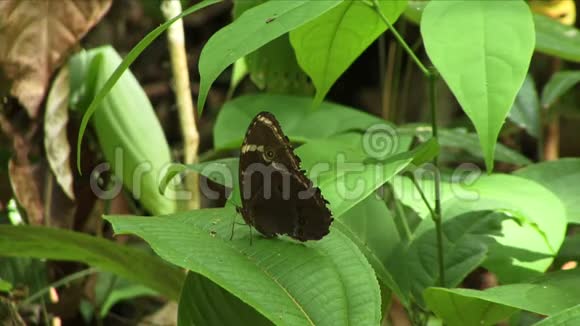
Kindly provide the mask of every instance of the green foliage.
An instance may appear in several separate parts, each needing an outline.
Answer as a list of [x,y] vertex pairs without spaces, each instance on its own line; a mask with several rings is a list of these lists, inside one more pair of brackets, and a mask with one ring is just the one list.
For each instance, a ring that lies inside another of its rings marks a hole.
[[185,10],[179,15],[167,21],[156,28],[145,36],[126,56],[111,74],[98,91],[90,103],[85,112],[79,128],[77,151],[77,168],[80,173],[81,167],[81,146],[83,137],[91,117],[99,107],[101,103],[107,96],[113,87],[129,67],[146,48],[173,23],[181,18],[206,7],[221,1],[222,0],[205,0]]
[[200,58],[199,66],[200,78],[200,86],[198,102],[198,111],[202,112],[209,88],[221,73],[238,59],[256,50],[271,41],[317,17],[327,11],[340,4],[341,0],[318,1],[298,0],[296,1],[269,1],[246,11],[236,20],[212,35],[203,49]]
[[[261,47],[255,51],[245,56],[245,61],[252,80],[260,89],[275,93],[281,93],[310,95],[314,90],[306,75],[299,66],[293,49],[292,48],[288,35],[282,35]],[[235,19],[240,16],[243,12],[255,6],[266,2],[266,0],[239,0],[234,2],[233,14]]]
[[[444,259],[445,277],[445,286],[456,287],[463,279],[486,259],[489,244],[494,242],[493,237],[501,233],[501,223],[506,217],[502,214],[486,211],[473,211],[458,216],[443,223],[443,249],[445,253]],[[425,307],[422,295],[424,290],[428,287],[438,285],[439,273],[437,258],[437,245],[435,228],[429,227],[424,227],[420,225],[418,229],[426,231],[414,233],[412,240],[408,243],[400,242],[397,248],[392,251],[392,255],[388,258],[388,268],[394,276],[397,284],[402,289],[404,302],[414,302]],[[433,220],[425,219],[421,224],[433,224]]]
[[535,14],[533,15],[536,32],[536,50],[560,58],[576,62],[580,62],[580,31],[574,27],[562,24],[550,18],[540,14]]
[[573,87],[580,82],[580,71],[561,71],[554,74],[543,89],[542,94],[541,102],[543,107],[547,108],[552,106],[556,101]]
[[[334,83],[361,53],[381,34],[388,28],[370,5],[362,1],[346,0],[339,5],[306,24],[290,32],[290,40],[295,50],[297,59],[300,65],[312,79],[317,91],[314,100],[314,106],[320,104]],[[407,0],[382,0],[378,2],[383,13],[393,24],[407,5]]]
[[[274,114],[283,127],[286,135],[293,141],[301,143],[316,139],[323,138],[353,130],[365,130],[373,124],[387,124],[384,120],[361,111],[341,105],[328,102],[323,102],[320,106],[320,110],[310,110],[311,98],[295,96],[268,94],[259,94],[255,95],[246,95],[227,102],[221,109],[216,121],[213,134],[214,140],[214,147],[219,150],[228,149],[238,149],[242,142],[246,130],[253,117],[260,112],[266,110]],[[325,128],[320,128],[323,124]]]
[[[103,189],[104,194],[108,191],[114,192],[119,182],[122,182],[127,189],[143,206],[154,214],[167,214],[175,211],[176,203],[158,192],[158,177],[165,165],[171,161],[170,150],[157,117],[143,89],[129,70],[119,77],[115,85],[99,104],[98,110],[94,112],[92,122],[100,147],[109,165],[108,170],[112,170],[117,178],[110,189]],[[105,83],[122,61],[118,53],[112,47],[103,47],[80,53],[72,59],[72,73],[76,78],[87,82],[76,84],[70,96],[77,102],[72,105],[81,105],[103,88]],[[112,198],[115,195],[106,195]]]
[[174,264],[200,274],[239,298],[273,322],[283,321],[289,325],[318,324],[377,324],[381,318],[379,289],[374,272],[358,249],[343,234],[336,230],[320,241],[303,244],[284,240],[270,240],[255,234],[251,245],[249,231],[237,229],[233,240],[229,240],[235,210],[229,208],[200,210],[163,217],[140,217],[108,216],[107,220],[111,222],[118,234],[132,233],[146,240],[161,257]]
[[494,149],[500,130],[526,75],[534,47],[534,27],[530,10],[523,1],[432,1],[426,7],[421,20],[421,32],[429,57],[475,126],[482,146],[488,172],[493,170]]
[[530,74],[528,74],[520,90],[517,95],[516,99],[509,114],[510,119],[519,126],[527,131],[528,133],[536,138],[540,137],[541,122],[540,119],[540,106],[535,84],[534,80]]
[[[473,176],[451,182],[442,182],[441,194],[444,219],[452,219],[464,213],[480,210],[506,211],[515,218],[503,221],[501,235],[494,236],[497,243],[489,247],[489,256],[482,265],[494,272],[503,283],[515,282],[538,276],[550,266],[564,239],[564,232],[566,228],[566,213],[563,202],[550,191],[536,182],[516,176],[496,174],[475,178]],[[422,216],[428,217],[428,210],[420,200],[412,184],[408,179],[396,178],[394,182],[394,188],[403,203],[411,207]],[[428,174],[419,181],[432,205],[433,205],[433,183]],[[424,223],[423,227],[432,229],[433,223]]]
[[430,288],[425,291],[425,299],[429,307],[441,318],[450,325],[491,325],[507,317],[517,309],[520,309],[544,315],[551,316],[577,306],[580,299],[580,283],[578,279],[580,275],[580,269],[550,273],[530,283],[523,283],[500,286],[481,291],[466,289],[456,289]]
[[247,325],[272,325],[273,323],[244,302],[204,276],[190,271],[187,276],[182,290],[182,294],[179,302],[178,319],[178,325],[193,325],[197,323],[204,325],[232,325],[236,324]]
[[3,256],[16,257],[29,257],[58,260],[77,261],[85,263],[113,273],[156,290],[170,298],[178,298],[183,279],[182,273],[176,268],[167,264],[158,258],[142,251],[106,240],[71,231],[51,228],[19,226],[0,226],[0,251]]
[[553,192],[562,201],[566,208],[566,215],[568,223],[580,224],[580,203],[577,198],[580,198],[580,189],[578,186],[580,183],[580,159],[572,158],[567,158],[554,161],[544,162],[535,164],[519,170],[514,173],[517,175],[535,181]]
[[[118,300],[158,293],[179,301],[179,324],[378,325],[393,293],[416,322],[433,311],[447,325],[492,325],[521,310],[550,316],[541,323],[548,325],[577,320],[579,313],[579,270],[546,274],[544,278],[526,283],[567,259],[578,259],[576,235],[565,236],[568,223],[580,223],[577,188],[580,167],[577,158],[534,164],[522,154],[496,143],[506,116],[540,140],[542,128],[537,92],[528,70],[534,44],[539,51],[571,60],[580,59],[576,35],[565,35],[574,30],[537,15],[532,16],[523,1],[430,1],[420,19],[421,10],[407,14],[421,23],[421,34],[428,56],[474,125],[476,132],[439,128],[437,139],[432,138],[434,127],[396,126],[368,113],[322,100],[336,81],[387,27],[371,1],[338,0],[326,1],[236,1],[235,21],[215,33],[203,48],[199,62],[200,82],[198,109],[201,113],[211,85],[232,63],[245,61],[253,81],[268,93],[241,96],[225,103],[219,112],[213,131],[214,145],[211,156],[221,158],[187,166],[174,163],[161,181],[149,177],[143,184],[143,205],[156,215],[174,212],[174,205],[159,194],[177,174],[191,170],[233,190],[225,208],[198,210],[154,217],[106,216],[117,234],[132,234],[144,239],[163,260],[133,248],[72,232],[50,229],[0,226],[0,254],[8,256],[80,261],[114,274],[100,274],[97,299],[101,317]],[[335,218],[329,235],[320,241],[298,243],[286,237],[267,239],[233,222],[240,217],[233,207],[239,204],[238,158],[215,155],[238,149],[252,117],[262,110],[273,112],[293,143],[309,178],[320,188]],[[172,20],[151,31],[122,61],[110,48],[91,50],[72,73],[73,103],[85,111],[79,135],[81,139],[90,117],[105,157],[112,162],[115,148],[122,147],[129,155],[120,177],[131,191],[134,169],[144,160],[151,161],[156,172],[170,160],[169,148],[143,90],[126,70],[142,51],[171,24]],[[442,174],[441,190],[442,226],[439,235],[432,218],[436,185],[427,163],[440,156],[441,146],[446,155],[458,149],[467,153],[469,159],[484,160],[490,176],[459,168]],[[502,285],[485,291],[439,288],[440,262],[445,275],[443,286],[455,288],[480,265],[497,275]],[[575,70],[555,74],[542,92],[541,104],[550,107],[580,80]],[[376,2],[391,24],[398,19],[408,2],[380,0]],[[525,167],[512,175],[492,174],[494,160]],[[309,92],[304,72],[312,79],[317,91],[315,99],[297,96]],[[427,199],[424,203],[410,179],[397,175],[412,172]],[[184,11],[181,17],[217,2],[206,0]],[[11,285],[0,279],[0,290],[6,291]],[[185,280],[180,270],[164,260],[189,271]]]

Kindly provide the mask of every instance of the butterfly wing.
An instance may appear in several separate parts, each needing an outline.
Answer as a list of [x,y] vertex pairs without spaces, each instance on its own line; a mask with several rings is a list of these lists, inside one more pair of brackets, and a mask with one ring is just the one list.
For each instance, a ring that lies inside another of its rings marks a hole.
[[300,160],[294,153],[288,138],[284,135],[278,122],[272,114],[263,111],[255,117],[247,131],[242,148],[239,167],[240,179],[240,186],[242,197],[242,214],[247,223],[255,227],[258,231],[267,236],[273,236],[277,234],[286,234],[301,241],[320,239],[328,233],[332,219],[330,210],[326,207],[327,203],[322,196],[319,189],[313,186],[311,182],[300,169]]

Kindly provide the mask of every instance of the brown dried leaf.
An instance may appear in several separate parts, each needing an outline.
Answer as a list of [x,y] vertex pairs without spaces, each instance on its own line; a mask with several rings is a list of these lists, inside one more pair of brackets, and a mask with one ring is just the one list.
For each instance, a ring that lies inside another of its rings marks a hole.
[[5,78],[12,81],[11,94],[17,98],[26,109],[30,117],[36,117],[51,75],[78,41],[104,14],[110,6],[112,0],[71,0],[65,1],[43,0],[1,0],[0,5],[0,65]]
[[44,144],[47,155],[47,159],[59,185],[65,193],[70,199],[74,200],[73,179],[73,175],[70,163],[70,158],[71,148],[67,136],[68,111],[69,89],[69,74],[68,69],[65,65],[58,74],[53,83],[47,99],[44,124]]
[[10,181],[15,197],[19,203],[25,210],[28,216],[28,222],[32,225],[42,225],[44,220],[44,207],[42,199],[40,185],[42,184],[41,179],[42,172],[40,164],[18,164],[12,158],[9,162],[9,169]]

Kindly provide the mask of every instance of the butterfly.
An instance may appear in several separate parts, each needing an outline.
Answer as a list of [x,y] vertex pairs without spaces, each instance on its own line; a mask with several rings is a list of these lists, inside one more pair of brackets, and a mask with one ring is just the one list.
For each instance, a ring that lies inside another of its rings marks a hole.
[[333,220],[331,212],[327,206],[328,202],[323,197],[319,188],[314,186],[301,169],[299,157],[295,155],[289,139],[285,136],[277,119],[270,112],[261,112],[251,122],[246,133],[241,149],[239,164],[239,183],[242,200],[242,206],[237,208],[245,222],[267,237],[274,237],[278,235],[287,235],[299,241],[319,240],[329,233],[329,228]]

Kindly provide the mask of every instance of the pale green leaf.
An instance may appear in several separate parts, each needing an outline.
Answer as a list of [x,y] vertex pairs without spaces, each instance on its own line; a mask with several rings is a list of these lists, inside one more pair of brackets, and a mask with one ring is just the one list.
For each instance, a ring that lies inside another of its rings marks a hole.
[[580,165],[580,159],[576,158],[566,158],[553,161],[541,162],[516,171],[515,174],[521,177],[535,181],[553,192],[562,201],[566,208],[566,215],[569,223],[580,224],[580,201],[577,199],[580,198]]
[[[333,84],[361,53],[381,34],[388,28],[381,18],[367,2],[354,0],[346,0],[336,7],[314,20],[290,32],[290,41],[295,50],[298,63],[311,78],[316,88],[315,105],[320,104]],[[406,7],[406,0],[379,0],[378,2],[382,11],[392,24],[396,21]]]
[[480,139],[488,172],[493,171],[494,151],[499,133],[506,117],[525,78],[534,48],[535,38],[532,14],[524,1],[431,1],[426,7],[421,20],[421,30],[427,54],[446,82],[464,110],[473,123]]
[[[515,219],[502,221],[502,234],[494,237],[497,243],[489,247],[489,257],[483,265],[498,275],[501,282],[507,283],[537,276],[544,272],[551,264],[564,239],[566,227],[566,212],[562,201],[550,191],[536,182],[517,176],[497,174],[482,176],[475,171],[458,171],[453,177],[454,182],[441,182],[443,218],[447,219],[467,212],[479,210],[497,210],[509,212]],[[411,207],[426,219],[429,213],[410,181],[405,178],[395,178],[393,185],[397,194],[405,204]],[[419,183],[433,206],[434,187],[430,172],[418,175]],[[431,223],[423,227],[433,227]],[[425,232],[420,229],[415,232]]]
[[506,318],[514,312],[519,309],[550,316],[558,314],[567,309],[577,306],[580,301],[580,269],[550,273],[532,282],[499,286],[482,291],[469,289],[456,289],[430,288],[426,290],[424,294],[428,307],[433,311],[449,325],[492,325]]

